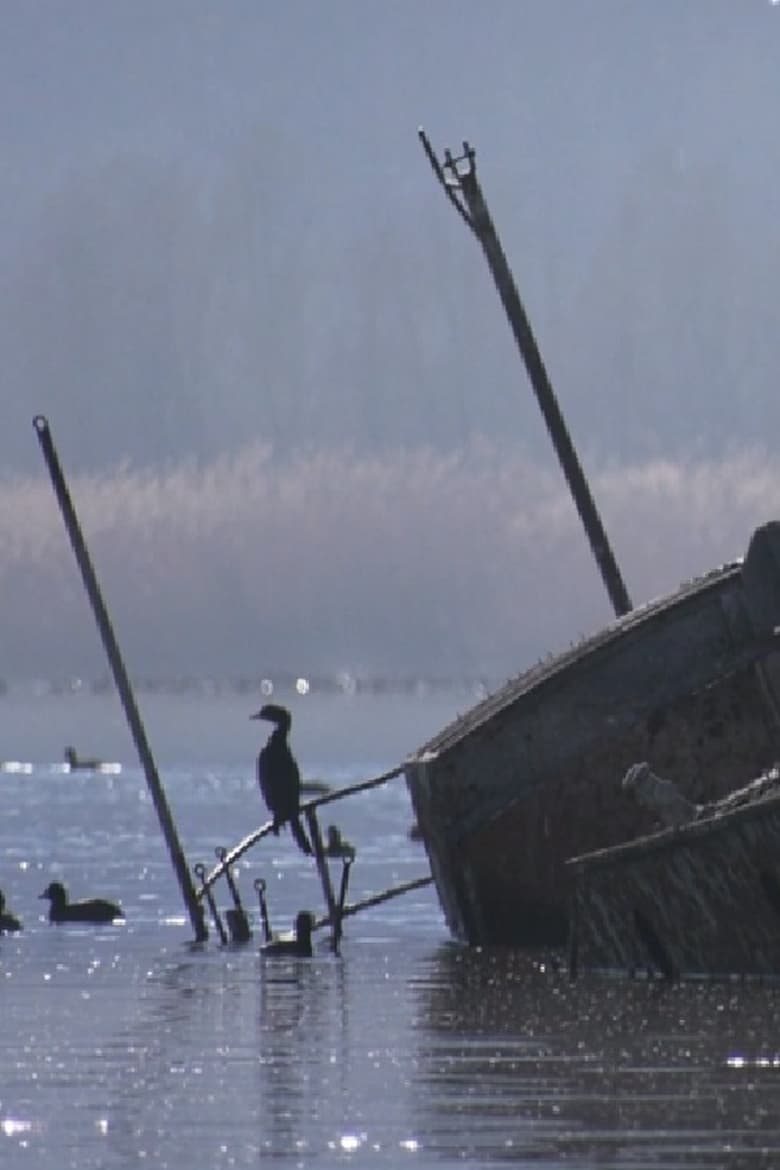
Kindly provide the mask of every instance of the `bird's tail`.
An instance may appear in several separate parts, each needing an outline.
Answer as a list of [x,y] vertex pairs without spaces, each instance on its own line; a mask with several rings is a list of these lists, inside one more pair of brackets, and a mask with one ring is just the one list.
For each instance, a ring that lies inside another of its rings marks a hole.
[[298,817],[292,817],[289,822],[292,834],[297,844],[304,854],[313,855],[313,850]]

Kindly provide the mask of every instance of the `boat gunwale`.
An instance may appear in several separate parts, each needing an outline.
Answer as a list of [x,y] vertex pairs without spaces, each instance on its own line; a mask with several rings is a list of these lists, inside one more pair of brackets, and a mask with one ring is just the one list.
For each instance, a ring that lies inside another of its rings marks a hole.
[[674,593],[650,600],[573,645],[540,661],[506,682],[496,691],[459,716],[405,761],[405,767],[410,767],[450,750],[486,724],[492,718],[523,698],[554,682],[579,659],[606,652],[623,636],[628,635],[665,610],[688,605],[692,600],[727,584],[741,573],[745,558],[740,558],[682,584]]
[[718,808],[685,824],[666,828],[608,847],[567,859],[565,865],[571,867],[577,876],[583,876],[594,871],[608,869],[613,865],[634,857],[638,859],[669,851],[679,845],[684,845],[700,837],[715,836],[727,831],[737,823],[780,810],[780,773],[775,766],[757,780],[775,780],[776,786],[768,791],[758,793],[752,798],[732,808]]

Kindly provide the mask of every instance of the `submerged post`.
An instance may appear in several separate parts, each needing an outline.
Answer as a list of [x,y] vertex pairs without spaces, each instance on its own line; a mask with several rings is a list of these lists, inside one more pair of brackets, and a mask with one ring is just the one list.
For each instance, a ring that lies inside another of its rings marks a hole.
[[337,905],[331,881],[315,807],[314,802],[304,809],[317,867],[321,882],[331,928],[335,951],[337,942],[336,932],[340,929],[337,923]]
[[481,244],[561,465],[616,615],[621,616],[632,609],[632,604],[561,412],[534,335],[477,179],[474,149],[464,142],[462,156],[455,158],[446,150],[444,165],[440,164],[424,131],[419,129],[419,138],[437,177],[448,197]]
[[156,767],[127,674],[70,495],[46,418],[38,414],[32,421],[46,462],[72,547],[77,561],[141,763],[191,921],[197,942],[208,938],[202,908],[196,896],[166,797]]

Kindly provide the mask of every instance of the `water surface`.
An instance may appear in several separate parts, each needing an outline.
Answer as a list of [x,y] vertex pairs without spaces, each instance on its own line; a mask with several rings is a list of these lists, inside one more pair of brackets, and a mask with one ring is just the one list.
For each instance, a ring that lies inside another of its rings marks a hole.
[[[0,939],[4,1050],[0,1087],[0,1165],[50,1170],[133,1167],[363,1166],[698,1167],[780,1165],[780,992],[773,986],[730,984],[675,986],[590,977],[571,983],[552,955],[467,950],[449,941],[432,888],[422,889],[348,921],[340,956],[318,935],[314,960],[263,960],[252,880],[266,879],[273,927],[286,930],[300,907],[322,910],[314,868],[285,834],[248,855],[237,876],[256,931],[247,947],[194,946],[148,795],[112,699],[11,698],[0,703],[0,729],[18,758],[29,757],[30,772],[1,774],[4,814],[0,828],[0,884],[25,926],[23,934]],[[211,862],[217,845],[229,845],[265,818],[251,771],[258,727],[245,719],[254,702],[162,698],[144,700],[153,746],[160,744],[161,771],[189,861]],[[464,703],[445,699],[323,700],[296,707],[295,740],[305,772],[338,783],[359,779],[394,764]],[[407,837],[412,815],[403,783],[397,782],[334,807],[343,831],[359,848],[350,893],[355,898],[426,872],[425,851]],[[73,895],[100,894],[121,900],[128,916],[125,926],[50,928],[37,896],[53,876],[66,881]],[[58,766],[65,741],[123,763],[120,775],[65,774]]]

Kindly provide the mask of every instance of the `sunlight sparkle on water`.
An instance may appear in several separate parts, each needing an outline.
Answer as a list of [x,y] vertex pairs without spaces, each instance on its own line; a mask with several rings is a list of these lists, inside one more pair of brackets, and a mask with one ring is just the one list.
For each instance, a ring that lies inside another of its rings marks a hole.
[[780,1068],[780,1056],[766,1057],[759,1057],[754,1059],[750,1059],[740,1055],[735,1055],[727,1058],[726,1064],[729,1067],[737,1069],[748,1068]]
[[9,1137],[17,1136],[18,1134],[30,1132],[32,1128],[31,1122],[9,1118],[5,1118],[0,1123],[0,1127],[5,1135]]
[[357,1151],[366,1139],[365,1133],[360,1135],[346,1134],[341,1136],[338,1143],[341,1149],[350,1153]]

